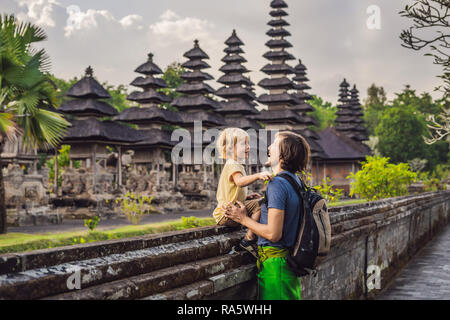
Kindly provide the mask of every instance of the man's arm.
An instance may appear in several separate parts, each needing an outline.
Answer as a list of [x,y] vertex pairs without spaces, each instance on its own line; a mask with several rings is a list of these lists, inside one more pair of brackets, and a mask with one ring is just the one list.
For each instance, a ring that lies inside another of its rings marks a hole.
[[259,236],[264,238],[274,243],[279,241],[282,237],[284,218],[284,210],[281,210],[273,208],[268,209],[268,224],[261,224],[247,216],[247,211],[243,203],[238,201],[238,206],[234,206],[224,214],[229,218],[245,226]]

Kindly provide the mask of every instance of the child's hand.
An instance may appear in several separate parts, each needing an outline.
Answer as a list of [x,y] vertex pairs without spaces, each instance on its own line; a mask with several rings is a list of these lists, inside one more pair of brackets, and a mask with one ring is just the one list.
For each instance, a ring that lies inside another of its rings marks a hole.
[[272,175],[271,173],[267,171],[262,171],[264,172],[260,172],[258,177],[259,180],[267,181],[272,179]]

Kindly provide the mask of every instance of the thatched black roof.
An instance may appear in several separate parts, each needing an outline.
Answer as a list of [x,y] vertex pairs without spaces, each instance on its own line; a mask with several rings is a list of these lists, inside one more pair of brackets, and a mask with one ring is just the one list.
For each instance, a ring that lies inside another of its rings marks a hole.
[[282,27],[291,25],[285,20],[283,19],[273,19],[268,22],[268,25],[274,27]]
[[285,122],[289,121],[293,123],[299,124],[303,124],[304,122],[300,115],[299,115],[295,112],[291,110],[285,110],[263,110],[258,114],[250,117],[253,119],[258,120],[264,123],[279,122]]
[[69,144],[75,142],[87,143],[95,141],[101,141],[106,143],[123,144],[128,144],[135,143],[142,140],[142,136],[138,131],[126,126],[113,121],[100,121],[95,118],[89,118],[82,120],[71,120],[72,125],[63,139],[63,143]]
[[208,126],[214,127],[217,126],[221,126],[225,123],[225,119],[221,116],[220,115],[215,113],[202,111],[197,111],[199,112],[182,112],[181,111],[180,116],[184,125],[194,125],[195,120],[196,121],[202,121],[203,125]]
[[69,114],[79,116],[92,116],[97,117],[114,116],[118,114],[117,110],[107,103],[93,99],[78,99],[67,101],[62,103],[58,109],[58,111],[65,114]]
[[240,85],[253,86],[254,84],[250,79],[246,77],[241,74],[235,74],[229,75],[231,74],[225,74],[224,76],[220,77],[217,81],[217,82],[228,85],[235,85],[233,84]]
[[225,47],[224,52],[225,52],[229,54],[239,54],[244,53],[244,50],[239,46],[231,46],[226,48]]
[[344,134],[339,132],[333,127],[329,127],[319,133],[320,139],[317,141],[322,148],[325,154],[327,159],[344,160],[365,160],[366,155],[370,155],[370,150],[364,145],[360,143],[354,141],[350,138]]
[[278,29],[271,29],[266,33],[268,36],[275,37],[282,37],[291,36],[291,33],[283,28],[282,27]]
[[310,80],[304,75],[300,75],[297,73],[298,74],[294,77],[292,79],[297,82],[307,82]]
[[214,79],[210,74],[197,70],[190,72],[186,72],[181,75],[181,77],[183,80],[190,81],[206,81]]
[[252,100],[256,99],[254,93],[247,89],[240,86],[236,86],[234,87],[223,87],[217,90],[216,95],[227,99],[234,98],[241,98],[245,99]]
[[288,109],[295,111],[304,112],[302,113],[313,112],[315,109],[309,104],[304,102],[297,105],[291,107]]
[[239,39],[239,38],[236,33],[236,30],[233,30],[232,34],[225,42],[226,45],[229,46],[241,46],[245,44]]
[[284,64],[268,64],[264,66],[261,70],[263,72],[269,75],[274,74],[290,74],[294,73],[294,69],[290,66],[288,64],[282,63]]
[[163,109],[156,107],[133,107],[124,110],[120,114],[113,118],[114,121],[121,121],[136,124],[145,124],[149,122],[149,121],[153,122],[175,124],[183,123],[179,112],[175,112],[170,110]]
[[226,63],[244,63],[248,61],[244,58],[244,57],[239,54],[228,54],[223,58],[220,60]]
[[194,48],[185,53],[183,56],[191,60],[196,59],[209,59],[209,56],[200,48],[198,40],[194,40]]
[[286,2],[282,0],[273,0],[270,5],[272,7],[270,8],[276,9],[287,8],[288,6]]
[[291,48],[292,46],[292,44],[286,40],[284,39],[272,39],[267,42],[266,41],[266,46],[272,49],[279,48]]
[[341,88],[346,88],[350,87],[350,84],[346,81],[345,77],[343,81],[340,85]]
[[300,83],[302,82],[299,83],[294,85],[294,89],[299,90],[307,90],[312,88],[308,85],[304,83]]
[[131,82],[132,87],[133,86],[143,88],[168,88],[167,84],[163,79],[151,77],[138,77]]
[[269,15],[270,14],[273,17],[279,17],[288,16],[287,12],[281,9],[279,10],[274,10],[270,11]]
[[86,75],[80,80],[71,87],[69,89],[66,94],[66,96],[75,98],[90,99],[108,99],[112,97],[93,76],[93,71],[91,67],[86,69]]
[[271,51],[267,52],[262,56],[265,58],[272,61],[275,60],[295,60],[295,57],[291,54],[283,50],[281,51]]
[[285,77],[280,78],[264,79],[257,84],[261,87],[265,89],[271,90],[272,89],[292,89],[294,88],[294,84],[291,80],[286,77]]
[[262,128],[256,121],[251,119],[240,117],[227,117],[229,118],[225,118],[227,128],[228,127],[240,128],[244,130],[253,129],[258,130]]
[[263,104],[271,105],[272,104],[278,104],[295,105],[300,103],[300,100],[298,99],[293,95],[287,93],[284,93],[280,94],[264,94],[260,96],[259,95],[258,102],[259,102]]
[[172,106],[182,109],[195,108],[213,109],[217,109],[221,107],[220,106],[218,102],[212,99],[202,95],[196,95],[192,96],[182,96],[177,98],[172,102]]
[[[260,112],[255,108],[255,104],[251,102],[241,99],[237,100],[227,101],[220,102],[221,108],[216,111],[216,112],[224,115],[231,114],[235,115],[237,114],[242,115],[246,115],[257,114]],[[245,117],[238,117],[241,119],[245,119]]]
[[148,56],[148,61],[145,63],[139,66],[135,71],[135,72],[140,73],[146,75],[152,75],[161,74],[163,73],[161,69],[155,64],[153,62],[153,56],[155,56],[151,53],[149,53]]
[[207,84],[203,83],[185,83],[180,85],[179,85],[176,90],[178,92],[186,94],[206,94],[210,93],[214,95],[215,91],[212,87]]
[[315,98],[311,95],[305,92],[298,92],[294,94],[299,100],[311,100]]
[[148,90],[150,91],[145,91],[141,92],[135,91],[131,93],[131,94],[127,96],[127,100],[133,101],[142,104],[150,103],[159,104],[169,102],[171,101],[171,98],[165,94],[154,90]]
[[193,70],[199,70],[206,69],[210,68],[210,65],[207,63],[201,60],[191,60],[186,62],[181,65],[184,69],[185,68]]
[[246,73],[250,72],[247,68],[239,63],[229,63],[231,64],[226,64],[219,69],[221,71],[228,74],[229,73]]
[[167,131],[158,129],[146,129],[144,130],[138,130],[142,136],[143,140],[142,140],[132,145],[138,147],[163,146],[170,147],[174,147],[177,143],[175,141],[171,141],[171,133]]

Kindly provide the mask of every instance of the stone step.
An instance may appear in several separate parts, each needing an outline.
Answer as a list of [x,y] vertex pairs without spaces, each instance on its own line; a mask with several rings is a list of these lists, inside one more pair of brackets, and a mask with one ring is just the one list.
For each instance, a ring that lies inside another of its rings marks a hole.
[[230,270],[221,274],[184,286],[161,293],[142,298],[141,300],[199,300],[206,299],[210,296],[216,295],[228,289],[255,279],[256,267],[256,263],[251,263],[239,267],[233,270]]
[[210,258],[229,253],[233,246],[238,244],[243,235],[240,230],[235,232],[181,242],[171,243],[145,249],[130,251],[118,254],[113,254],[102,257],[61,264],[54,266],[34,269],[16,273],[0,275],[0,299],[37,299],[51,296],[70,291],[68,284],[72,283],[76,286],[78,278],[81,289],[154,271],[184,263]]
[[[167,291],[172,289],[190,284],[220,274],[229,270],[235,269],[244,264],[250,263],[254,260],[250,254],[241,252],[202,260],[175,266],[131,277],[84,289],[78,290],[50,297],[44,298],[44,300],[110,300],[137,299]],[[226,284],[234,285],[230,282]]]
[[167,244],[181,242],[206,237],[228,233],[232,230],[231,228],[214,226],[215,227],[204,227],[143,236],[121,239],[110,240],[78,245],[38,250],[27,252],[12,254],[6,254],[0,255],[0,275],[5,274],[59,265],[68,262],[97,258],[107,256],[113,254],[117,254],[154,247]]

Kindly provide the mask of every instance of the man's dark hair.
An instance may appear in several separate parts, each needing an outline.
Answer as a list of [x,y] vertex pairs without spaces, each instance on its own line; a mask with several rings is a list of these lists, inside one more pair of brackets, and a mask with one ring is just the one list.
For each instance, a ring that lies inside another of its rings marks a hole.
[[294,173],[299,172],[306,171],[308,165],[310,160],[310,153],[311,155],[310,147],[305,138],[298,134],[291,132],[279,132],[279,143],[281,166],[282,169]]

